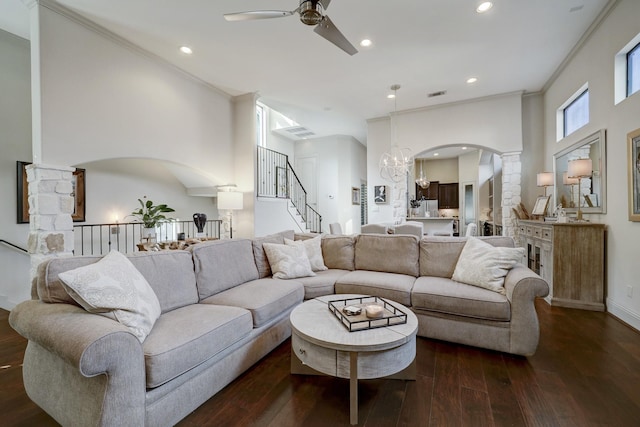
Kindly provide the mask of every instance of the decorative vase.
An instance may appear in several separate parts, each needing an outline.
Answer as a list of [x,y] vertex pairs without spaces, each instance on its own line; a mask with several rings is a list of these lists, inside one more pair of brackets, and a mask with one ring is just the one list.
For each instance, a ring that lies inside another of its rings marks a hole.
[[195,225],[197,229],[197,237],[202,237],[204,234],[204,228],[206,224],[207,218],[206,214],[202,213],[194,213],[193,216],[193,220]]

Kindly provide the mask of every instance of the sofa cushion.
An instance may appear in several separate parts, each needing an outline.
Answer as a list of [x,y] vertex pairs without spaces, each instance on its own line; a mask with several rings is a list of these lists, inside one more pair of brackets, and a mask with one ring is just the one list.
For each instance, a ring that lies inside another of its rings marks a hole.
[[509,301],[504,295],[474,286],[457,282],[447,278],[425,276],[417,278],[413,287],[411,298],[414,309],[431,311],[481,319],[500,321],[510,321],[511,310]]
[[252,314],[254,327],[260,327],[303,301],[304,295],[304,286],[296,280],[284,280],[268,278],[264,278],[251,281],[219,293],[201,301],[204,304],[212,304],[239,307],[249,310]]
[[[198,294],[193,266],[192,256],[189,252],[173,250],[171,251],[149,252],[138,252],[131,254],[127,254],[128,259],[145,278],[158,298],[163,313],[184,306],[198,302]],[[103,257],[100,256],[79,256],[75,257],[68,257],[54,258],[40,264],[38,268],[37,290],[39,298],[44,302],[53,303],[66,303],[77,305],[64,288],[58,276],[60,272],[70,270],[97,262]]]
[[252,325],[251,314],[246,310],[236,307],[219,306],[206,304],[193,304],[164,314],[159,318],[143,345],[146,371],[146,388],[153,388],[161,385],[197,366],[246,336],[252,331]]
[[469,284],[480,287],[500,293],[505,295],[504,283],[504,279],[510,269],[514,267],[517,262],[521,261],[524,254],[524,248],[519,247],[515,248],[495,247],[474,237],[469,237],[461,253],[452,276],[452,279],[456,281]]
[[355,236],[324,235],[322,238],[322,248],[324,263],[330,269],[339,269],[351,271],[355,269],[354,259],[355,255]]
[[[451,278],[455,269],[458,259],[467,240],[467,237],[434,237],[428,236],[420,240],[420,253],[419,258],[420,272],[420,276],[431,276]],[[494,236],[479,237],[479,239],[497,247],[515,247],[512,237]]]
[[304,300],[335,293],[335,284],[338,278],[348,273],[348,270],[330,269],[328,270],[316,272],[316,276],[300,278],[294,279],[303,284],[305,292]]
[[301,277],[316,276],[312,270],[304,245],[289,245],[270,243],[263,243],[263,248],[266,254],[270,264],[272,273],[274,278],[283,279],[292,279]]
[[296,241],[285,238],[285,244],[292,246],[304,246],[311,268],[314,272],[327,270],[323,257],[322,252],[321,235],[311,239],[297,240]]
[[355,248],[355,268],[358,270],[365,270],[385,272],[409,275],[416,277],[419,276],[419,241],[415,236],[401,235],[363,234],[357,237]]
[[266,236],[255,238],[252,241],[252,247],[255,263],[258,270],[259,278],[267,277],[272,275],[269,261],[263,247],[263,243],[285,244],[284,240],[285,238],[293,240],[295,235],[293,230],[288,230],[282,232]]
[[248,281],[258,279],[258,271],[255,263],[251,240],[243,239],[233,239],[231,240],[221,240],[202,243],[191,247],[195,269],[197,287],[200,300]]
[[137,337],[140,342],[144,341],[161,313],[160,304],[154,292],[147,281],[142,275],[124,255],[114,250],[109,253],[98,262],[74,269],[62,272],[58,275],[70,296],[89,312],[110,318],[124,325]]
[[416,279],[414,276],[391,273],[377,272],[362,270],[356,270],[343,275],[337,279],[335,286],[335,290],[337,294],[342,294],[347,293],[354,294],[373,295],[395,301],[407,306],[411,306],[411,290]]

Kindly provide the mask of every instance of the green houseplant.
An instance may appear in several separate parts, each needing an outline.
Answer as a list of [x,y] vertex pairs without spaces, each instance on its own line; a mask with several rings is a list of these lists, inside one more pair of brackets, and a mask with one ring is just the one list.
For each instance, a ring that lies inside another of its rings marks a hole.
[[[141,206],[140,208],[133,211],[130,215],[137,218],[141,222],[142,222],[145,229],[155,229],[160,224],[164,222],[170,222],[174,220],[173,218],[168,218],[163,214],[168,213],[176,211],[165,204],[154,205],[153,201],[149,200],[146,196],[142,199],[138,199]],[[147,232],[147,237],[154,233]]]

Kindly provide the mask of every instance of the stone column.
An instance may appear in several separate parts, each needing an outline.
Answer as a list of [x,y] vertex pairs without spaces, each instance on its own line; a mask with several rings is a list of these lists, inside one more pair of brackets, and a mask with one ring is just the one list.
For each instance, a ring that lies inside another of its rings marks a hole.
[[506,153],[502,155],[502,199],[501,203],[502,209],[502,215],[503,235],[507,236],[516,237],[517,226],[512,209],[516,207],[521,201],[521,167],[520,152],[515,153]]
[[31,280],[37,275],[37,266],[43,261],[53,257],[72,256],[74,248],[73,222],[72,215],[74,208],[74,199],[72,195],[72,178],[75,168],[54,166],[39,164],[31,164],[26,167],[28,184],[28,192],[30,223],[30,231],[28,241],[28,248],[31,258]]

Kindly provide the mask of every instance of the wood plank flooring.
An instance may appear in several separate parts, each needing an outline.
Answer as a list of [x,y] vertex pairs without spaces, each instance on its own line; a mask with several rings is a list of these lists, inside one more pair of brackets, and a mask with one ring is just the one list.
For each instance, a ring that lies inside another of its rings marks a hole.
[[[640,334],[607,314],[548,306],[543,300],[535,303],[540,317],[541,337],[537,354],[527,358],[421,338],[417,342],[417,381],[381,380],[359,381],[359,425],[368,427],[387,426],[610,426],[640,426]],[[290,342],[287,341],[178,424],[184,427],[207,426],[259,426],[280,427],[349,426],[349,380],[326,377],[290,375]],[[48,426],[57,424],[27,398],[22,385],[20,366],[26,342],[8,326],[6,311],[0,312],[0,426]]]

